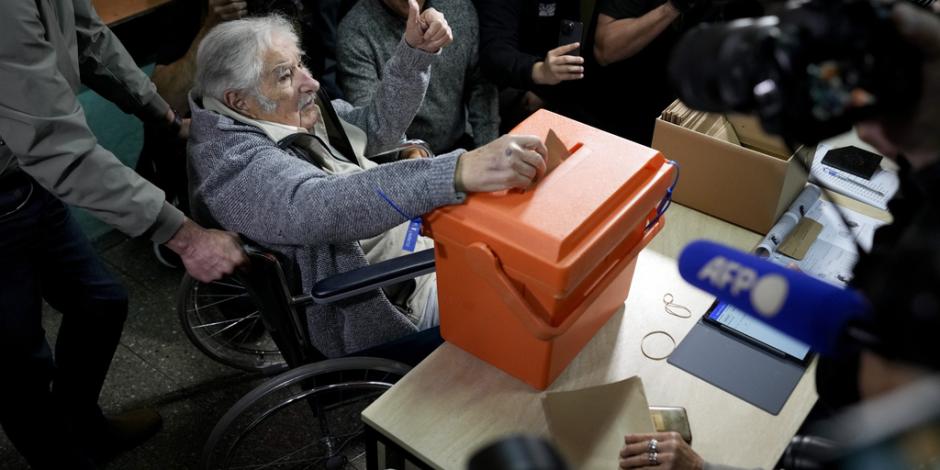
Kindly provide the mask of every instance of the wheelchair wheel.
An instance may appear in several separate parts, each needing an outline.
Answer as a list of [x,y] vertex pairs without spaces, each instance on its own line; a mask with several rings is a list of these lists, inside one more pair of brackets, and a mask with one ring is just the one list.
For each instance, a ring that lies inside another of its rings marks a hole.
[[284,359],[264,326],[259,310],[251,300],[246,289],[235,278],[227,278],[207,284],[198,281],[186,274],[181,282],[177,310],[184,331],[193,344],[209,357],[223,364],[248,371],[274,372],[286,367]]
[[365,468],[364,426],[359,413],[402,377],[411,367],[398,362],[380,358],[354,357],[328,360],[302,366],[278,375],[244,396],[221,418],[211,433],[203,452],[203,464],[206,469],[360,469]]

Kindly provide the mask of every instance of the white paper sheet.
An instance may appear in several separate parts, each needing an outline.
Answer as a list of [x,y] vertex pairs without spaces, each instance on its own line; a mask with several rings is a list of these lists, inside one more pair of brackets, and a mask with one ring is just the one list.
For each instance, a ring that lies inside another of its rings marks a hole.
[[[863,250],[871,250],[875,229],[887,223],[846,208],[838,207],[826,200],[818,199],[804,215],[822,224],[823,228],[816,240],[801,261],[797,261],[775,250],[769,256],[770,260],[783,265],[794,263],[803,271],[820,279],[842,287],[851,280],[853,268],[858,258],[855,239]],[[841,211],[849,225],[848,229],[837,212]]]
[[815,153],[809,177],[810,181],[849,197],[881,209],[887,210],[887,203],[899,188],[899,179],[896,173],[879,168],[869,181],[865,179],[823,164],[822,159],[830,149],[829,145],[819,144]]

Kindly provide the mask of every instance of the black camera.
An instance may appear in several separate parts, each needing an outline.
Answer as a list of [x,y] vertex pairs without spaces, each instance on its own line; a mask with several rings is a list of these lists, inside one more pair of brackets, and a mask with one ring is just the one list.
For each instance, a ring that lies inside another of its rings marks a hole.
[[[524,435],[514,435],[499,440],[488,445],[471,456],[467,466],[467,470],[568,470],[569,468],[552,444],[541,438]],[[617,456],[612,456],[613,460]]]
[[[783,136],[788,141],[809,144],[849,130],[853,123],[870,118],[898,118],[911,111],[919,98],[922,78],[922,58],[919,52],[901,38],[890,16],[893,3],[876,0],[805,0],[788,2],[775,15],[737,20],[722,24],[705,24],[691,30],[678,42],[671,59],[669,72],[680,98],[690,107],[706,111],[757,113],[766,131]],[[927,6],[934,1],[912,2]]]

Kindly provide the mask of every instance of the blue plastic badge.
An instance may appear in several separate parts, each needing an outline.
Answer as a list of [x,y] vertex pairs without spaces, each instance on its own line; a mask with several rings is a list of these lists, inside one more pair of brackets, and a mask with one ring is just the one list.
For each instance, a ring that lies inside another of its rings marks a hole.
[[417,240],[421,232],[421,228],[422,222],[420,217],[416,217],[411,219],[408,227],[402,248],[407,251],[414,252]]
[[409,216],[397,205],[380,189],[376,189],[376,193],[396,211],[406,219],[410,221],[405,237],[402,248],[407,251],[414,252],[418,238],[421,232],[422,221],[420,216],[412,217]]

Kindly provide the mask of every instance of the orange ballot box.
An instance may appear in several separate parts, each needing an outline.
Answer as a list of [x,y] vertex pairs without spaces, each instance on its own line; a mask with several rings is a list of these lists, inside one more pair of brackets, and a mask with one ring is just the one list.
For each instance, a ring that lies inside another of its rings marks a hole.
[[666,207],[678,174],[676,168],[657,151],[541,109],[523,122],[511,133],[535,135],[545,139],[554,160],[561,153],[560,165],[526,191],[470,194],[465,204],[438,209],[425,218],[435,244],[435,252],[442,335],[445,339],[537,389],[546,389],[624,301],[630,288],[637,254],[658,232],[665,220],[659,216]]

